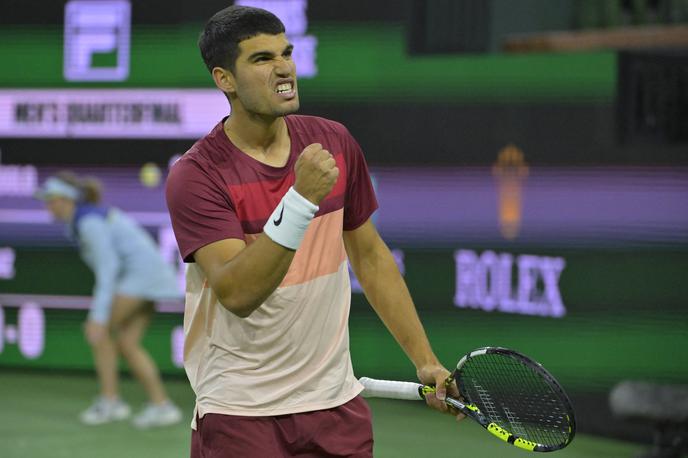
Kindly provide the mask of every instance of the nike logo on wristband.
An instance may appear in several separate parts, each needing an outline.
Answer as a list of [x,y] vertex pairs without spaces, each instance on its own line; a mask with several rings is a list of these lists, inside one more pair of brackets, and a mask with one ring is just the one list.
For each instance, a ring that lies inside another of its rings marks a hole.
[[273,221],[273,222],[275,226],[279,226],[281,224],[283,216],[284,208],[284,206],[283,205],[278,219],[274,220]]

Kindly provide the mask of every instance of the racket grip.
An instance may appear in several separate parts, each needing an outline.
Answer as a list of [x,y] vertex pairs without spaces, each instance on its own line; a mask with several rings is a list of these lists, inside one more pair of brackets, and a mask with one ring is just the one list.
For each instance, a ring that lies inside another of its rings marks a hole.
[[419,393],[423,386],[418,383],[398,381],[380,380],[363,377],[358,380],[364,387],[364,391],[361,393],[363,397],[377,397],[394,399],[413,400],[422,400],[425,398]]

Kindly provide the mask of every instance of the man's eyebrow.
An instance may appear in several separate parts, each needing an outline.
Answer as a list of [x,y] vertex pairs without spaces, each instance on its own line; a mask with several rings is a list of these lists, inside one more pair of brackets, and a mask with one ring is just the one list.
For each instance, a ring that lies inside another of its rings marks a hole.
[[[248,58],[248,60],[252,60],[259,57],[272,57],[276,54],[272,51],[264,50],[260,50],[262,51],[257,51],[251,54]],[[293,44],[288,44],[284,49],[282,53],[287,52],[291,52],[294,48]]]
[[270,57],[274,55],[275,54],[271,51],[263,50],[259,51],[257,51],[251,54],[248,58],[250,60],[251,60],[257,57],[266,56]]

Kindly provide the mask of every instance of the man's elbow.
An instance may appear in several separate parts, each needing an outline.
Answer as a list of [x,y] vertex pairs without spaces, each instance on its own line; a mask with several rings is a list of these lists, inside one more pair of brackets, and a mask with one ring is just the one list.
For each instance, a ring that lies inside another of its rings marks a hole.
[[262,290],[241,285],[241,282],[236,281],[214,282],[210,281],[211,287],[219,303],[228,311],[241,318],[246,318],[252,314],[269,297]]
[[255,301],[250,301],[236,297],[237,296],[228,295],[222,297],[218,296],[219,303],[228,311],[241,318],[247,318],[261,305],[260,303],[256,304]]

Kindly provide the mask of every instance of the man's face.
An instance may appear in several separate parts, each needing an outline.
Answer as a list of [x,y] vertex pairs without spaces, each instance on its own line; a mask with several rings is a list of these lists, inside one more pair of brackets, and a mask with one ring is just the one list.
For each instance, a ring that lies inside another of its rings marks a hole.
[[239,47],[240,52],[233,72],[235,83],[235,94],[242,107],[233,106],[233,112],[242,109],[249,113],[266,116],[278,117],[297,111],[299,107],[295,64],[292,58],[292,46],[284,34],[274,35],[261,34],[240,42]]

